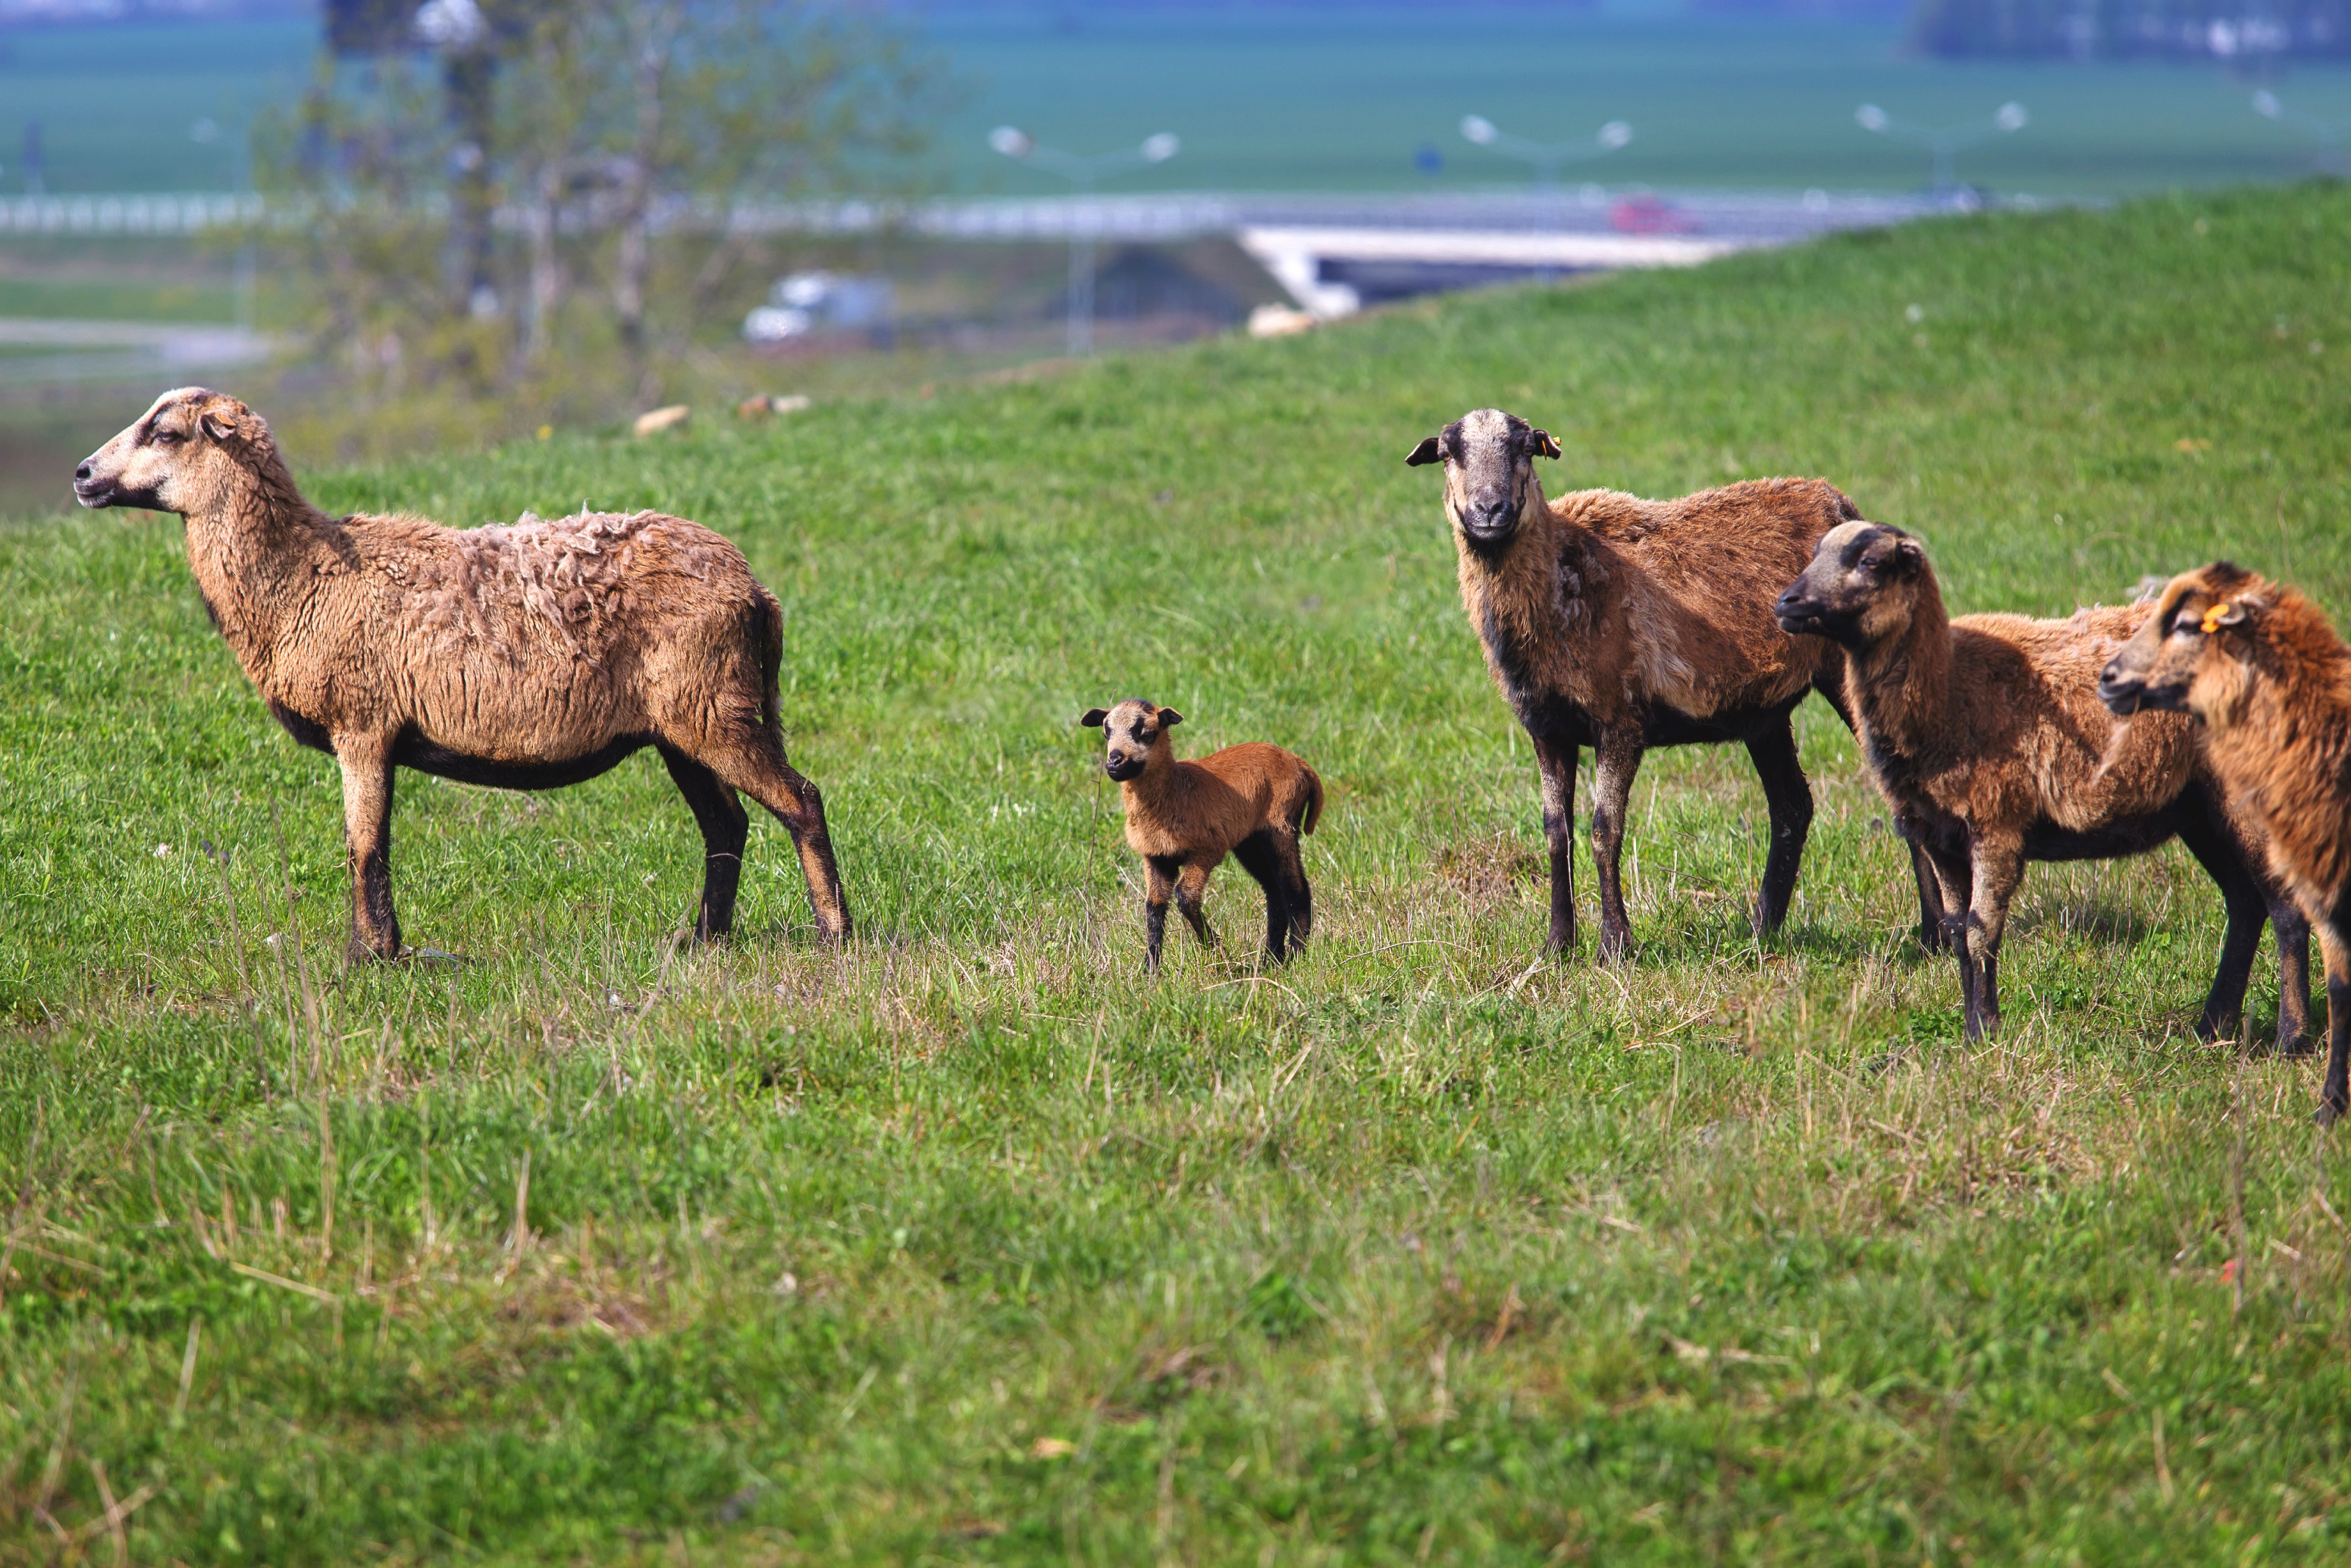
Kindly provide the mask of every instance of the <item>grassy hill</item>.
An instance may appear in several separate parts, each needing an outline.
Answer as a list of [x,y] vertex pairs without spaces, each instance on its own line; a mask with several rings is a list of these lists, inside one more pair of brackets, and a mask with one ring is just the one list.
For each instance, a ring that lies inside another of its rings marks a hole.
[[[1671,493],[1742,475],[1817,473],[1928,540],[1954,607],[2058,612],[2224,552],[2351,607],[2344,491],[2351,448],[2351,193],[2325,186],[1870,234],[1702,269],[1431,302],[1281,343],[1226,342],[655,443],[567,436],[464,459],[307,476],[323,506],[414,507],[454,521],[657,504],[728,530],[789,610],[785,712],[797,762],[824,787],[862,939],[820,951],[781,831],[755,825],[739,940],[673,959],[665,943],[697,885],[699,841],[651,755],[582,788],[523,798],[402,776],[396,879],[409,936],[471,961],[342,973],[340,815],[332,767],[277,731],[204,619],[172,520],[109,513],[21,522],[0,537],[0,1561],[568,1561],[2181,1563],[2339,1560],[2346,1539],[2351,1176],[2311,1124],[2315,1068],[2196,1046],[2187,1030],[2219,936],[2218,900],[2184,854],[2030,873],[2010,934],[2006,1038],[1962,1049],[1951,967],[1914,954],[1905,862],[1843,729],[1812,703],[1801,736],[1822,809],[1789,930],[1759,948],[1740,914],[1761,865],[1761,798],[1742,758],[1713,748],[1654,755],[1634,797],[1635,965],[1542,962],[1534,775],[1459,612],[1435,480],[1401,457],[1444,419],[1498,402],[1561,435],[1547,482]],[[1133,694],[1182,706],[1187,749],[1262,737],[1299,748],[1329,781],[1312,950],[1278,973],[1250,958],[1251,888],[1228,866],[1209,896],[1222,956],[1172,936],[1167,975],[1142,977],[1139,896],[1081,708]]]

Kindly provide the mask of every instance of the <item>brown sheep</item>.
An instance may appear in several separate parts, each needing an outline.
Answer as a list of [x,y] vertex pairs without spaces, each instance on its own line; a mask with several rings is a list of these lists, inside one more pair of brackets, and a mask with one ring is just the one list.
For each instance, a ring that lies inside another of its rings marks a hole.
[[[2199,723],[2202,755],[2235,808],[2256,822],[2265,836],[2269,865],[2318,931],[2329,1007],[2329,1048],[2317,1122],[2327,1126],[2351,1108],[2351,654],[2319,608],[2300,593],[2222,560],[2175,578],[2164,588],[2150,614],[2100,673],[2098,695],[2115,714],[2189,714]],[[2161,719],[2134,718],[2132,729]]]
[[[1454,532],[1462,599],[1497,684],[1534,744],[1551,864],[1550,948],[1569,949],[1576,938],[1571,847],[1579,747],[1594,747],[1596,796],[1591,824],[1601,902],[1600,956],[1623,957],[1630,942],[1619,873],[1626,807],[1646,749],[1697,742],[1743,742],[1764,789],[1770,816],[1768,859],[1750,924],[1762,936],[1782,925],[1795,883],[1813,809],[1790,717],[1808,691],[1818,688],[1841,713],[1842,657],[1821,638],[1785,635],[1770,616],[1769,588],[1800,570],[1824,532],[1858,514],[1848,499],[1825,481],[1781,478],[1743,483],[1662,502],[1597,489],[1547,501],[1531,460],[1562,455],[1557,441],[1517,416],[1489,408],[1468,413],[1410,452],[1408,465],[1445,464],[1445,507]],[[1922,941],[1934,941],[1939,915],[1921,866]]]
[[1204,946],[1217,945],[1201,908],[1209,875],[1229,852],[1261,886],[1267,897],[1267,953],[1278,962],[1303,946],[1312,924],[1311,891],[1303,869],[1298,840],[1314,830],[1322,811],[1324,792],[1317,773],[1295,755],[1271,744],[1253,742],[1228,747],[1193,762],[1176,759],[1169,733],[1184,716],[1144,700],[1128,699],[1109,709],[1091,708],[1077,722],[1106,730],[1105,772],[1121,785],[1127,842],[1146,865],[1146,969],[1158,971],[1170,891],[1185,918]]
[[1998,957],[2008,909],[2028,861],[2107,859],[2148,852],[2177,835],[2220,888],[2228,917],[2220,957],[2196,1030],[2207,1040],[2235,1033],[2264,914],[2274,922],[2281,963],[2280,1048],[2294,1049],[2308,1029],[2307,925],[2257,871],[2256,827],[2228,813],[2225,792],[2200,766],[2185,720],[2157,720],[2119,733],[2095,699],[2096,670],[2151,613],[2148,605],[2084,609],[2063,622],[1995,613],[1948,619],[1935,574],[1917,541],[1897,528],[1857,521],[1834,528],[1777,603],[1783,628],[1829,637],[1846,650],[1853,718],[1879,786],[1938,873],[1960,969],[1965,1032],[1971,1040],[1998,1031]]
[[792,833],[822,934],[844,941],[852,930],[817,789],[787,763],[777,709],[782,612],[729,540],[694,523],[657,514],[590,515],[458,531],[407,515],[328,517],[301,497],[264,420],[235,400],[198,387],[172,391],[77,468],[75,491],[83,507],[134,506],[183,515],[189,561],[209,612],[272,713],[298,743],[332,754],[341,768],[352,892],[351,957],[394,958],[403,951],[389,877],[394,768],[400,765],[469,783],[537,790],[596,777],[648,744],[658,749],[705,838],[705,877],[695,932],[706,939],[730,930],[747,825],[738,789],[775,813]]

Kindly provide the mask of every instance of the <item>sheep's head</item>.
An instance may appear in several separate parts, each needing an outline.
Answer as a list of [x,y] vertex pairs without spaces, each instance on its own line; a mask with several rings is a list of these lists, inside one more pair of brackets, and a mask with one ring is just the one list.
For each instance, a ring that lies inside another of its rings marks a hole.
[[1514,536],[1528,508],[1541,500],[1541,491],[1531,466],[1534,457],[1559,458],[1562,447],[1548,433],[1497,408],[1474,411],[1417,444],[1405,459],[1409,466],[1442,463],[1446,468],[1446,510],[1465,547],[1484,554],[1498,551]]
[[107,443],[78,467],[73,486],[77,498],[84,507],[136,507],[183,514],[202,509],[240,481],[240,473],[252,465],[256,451],[270,446],[268,424],[238,400],[194,386],[163,393],[141,418]]
[[2225,720],[2243,699],[2252,682],[2253,629],[2276,596],[2271,584],[2230,562],[2220,561],[2174,577],[2158,596],[2155,611],[2102,670],[2097,695],[2109,710],[2124,717],[2146,710],[2189,712],[2205,720]]
[[1081,716],[1078,722],[1084,727],[1103,728],[1106,732],[1105,772],[1113,781],[1127,782],[1141,778],[1154,760],[1164,765],[1173,758],[1173,749],[1166,732],[1183,720],[1180,712],[1140,699],[1127,699],[1110,709],[1094,708]]
[[1821,538],[1813,560],[1778,599],[1774,616],[1782,630],[1792,634],[1815,634],[1856,651],[1879,643],[1908,625],[1919,586],[1930,570],[1918,541],[1896,527],[1857,521],[1839,525]]

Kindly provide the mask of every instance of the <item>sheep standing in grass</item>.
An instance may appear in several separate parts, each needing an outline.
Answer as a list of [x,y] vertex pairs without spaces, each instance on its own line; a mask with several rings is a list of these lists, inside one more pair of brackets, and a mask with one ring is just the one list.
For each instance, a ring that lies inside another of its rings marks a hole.
[[1323,803],[1322,785],[1314,770],[1294,755],[1271,744],[1252,742],[1229,747],[1192,762],[1176,759],[1169,735],[1183,715],[1146,701],[1131,699],[1081,715],[1079,724],[1106,730],[1105,772],[1121,785],[1127,842],[1146,863],[1147,970],[1158,971],[1169,894],[1203,946],[1217,945],[1201,907],[1209,875],[1229,852],[1264,889],[1268,908],[1267,953],[1278,962],[1303,946],[1312,924],[1311,893],[1301,858],[1299,839],[1315,829]]
[[1823,481],[1782,478],[1743,483],[1660,503],[1611,491],[1584,491],[1547,501],[1531,461],[1562,455],[1550,434],[1507,413],[1491,408],[1468,413],[1412,450],[1408,465],[1443,464],[1463,601],[1501,692],[1534,743],[1551,864],[1550,947],[1569,949],[1576,938],[1571,851],[1579,747],[1596,748],[1592,836],[1600,884],[1602,958],[1623,957],[1630,943],[1619,871],[1626,810],[1635,774],[1647,747],[1698,742],[1743,742],[1764,789],[1770,817],[1770,848],[1750,924],[1760,935],[1779,928],[1792,894],[1813,809],[1790,723],[1792,709],[1815,687],[1839,706],[1842,658],[1820,638],[1785,635],[1771,618],[1770,590],[1803,567],[1820,537],[1857,512],[1843,494]]
[[2186,720],[2163,716],[2119,734],[2096,700],[2097,670],[2151,614],[2147,604],[2083,610],[2064,622],[1995,613],[1948,619],[1933,570],[1915,538],[1892,527],[1853,521],[1833,530],[1777,603],[1783,628],[1828,637],[1846,649],[1854,721],[1882,791],[1911,826],[1939,878],[1960,969],[1965,1030],[1970,1040],[1995,1033],[1999,1025],[1998,960],[2007,912],[2028,861],[2108,859],[2150,851],[2177,835],[2220,887],[2228,917],[2220,961],[2196,1027],[2206,1040],[2235,1033],[2264,915],[2274,922],[2281,962],[2280,1049],[2295,1049],[2308,1027],[2307,925],[2257,869],[2259,828],[2228,811],[2225,793],[2199,764]]
[[2147,617],[2101,672],[2097,694],[2110,711],[2133,718],[2133,731],[2183,712],[2199,721],[2200,753],[2233,805],[2263,832],[2269,866],[2319,932],[2329,1009],[2329,1047],[2317,1121],[2329,1125],[2351,1108],[2351,653],[2317,607],[2301,594],[2222,560],[2180,575],[2167,584]]
[[705,838],[705,879],[695,931],[708,939],[730,929],[748,822],[736,791],[748,792],[790,830],[822,934],[845,941],[852,926],[817,789],[787,763],[777,706],[781,610],[729,540],[694,523],[657,514],[590,515],[459,531],[407,515],[328,517],[301,497],[264,420],[235,400],[197,387],[170,392],[77,469],[75,493],[84,507],[130,506],[183,516],[188,557],[206,607],[272,713],[298,743],[333,754],[341,768],[352,891],[351,957],[394,958],[403,951],[389,876],[394,768],[400,765],[474,784],[537,790],[591,779],[648,744],[657,748]]

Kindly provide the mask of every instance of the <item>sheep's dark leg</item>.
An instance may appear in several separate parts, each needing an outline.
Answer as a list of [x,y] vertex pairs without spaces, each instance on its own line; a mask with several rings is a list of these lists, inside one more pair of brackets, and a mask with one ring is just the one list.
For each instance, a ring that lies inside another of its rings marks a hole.
[[390,737],[368,736],[336,736],[332,742],[342,776],[349,866],[351,883],[351,932],[347,946],[347,958],[352,963],[397,957],[403,948],[391,887],[391,821],[393,799],[393,768]]
[[1928,852],[1903,830],[1896,831],[1905,838],[1918,897],[1919,916],[1916,938],[1921,949],[1932,955],[1949,951],[1947,908],[1940,895],[1939,881]]
[[750,795],[781,821],[792,836],[806,881],[810,903],[821,933],[829,941],[846,942],[852,934],[852,925],[826,822],[820,794],[816,786],[790,767],[779,740],[763,727],[755,727],[716,755],[696,756],[694,759],[709,768],[724,784]]
[[2315,923],[2320,941],[2329,1010],[2328,1029],[2329,1048],[2320,1105],[2315,1119],[2320,1126],[2330,1126],[2351,1107],[2351,933],[2344,930],[2339,905],[2335,917]]
[[1203,901],[1210,873],[1222,858],[1221,854],[1212,858],[1196,858],[1186,862],[1176,876],[1176,895],[1177,907],[1203,946],[1213,948],[1219,946],[1218,938],[1205,918]]
[[1146,875],[1145,912],[1146,915],[1146,972],[1155,974],[1159,970],[1168,904],[1174,886],[1174,878],[1180,862],[1172,859],[1148,856],[1145,861]]
[[1281,872],[1286,881],[1290,932],[1290,951],[1301,951],[1312,927],[1312,897],[1311,886],[1303,868],[1301,849],[1299,835],[1293,831],[1275,834]]
[[693,813],[705,842],[705,879],[694,934],[697,940],[709,941],[731,932],[749,819],[737,793],[707,768],[664,743],[658,748],[667,769]]
[[1572,951],[1576,938],[1573,878],[1573,818],[1579,745],[1532,736],[1541,782],[1543,828],[1550,859],[1551,911],[1547,946],[1554,952]]
[[1267,903],[1267,953],[1275,962],[1282,961],[1288,955],[1290,917],[1288,879],[1272,831],[1261,829],[1235,845],[1234,857],[1263,890]]
[[2022,839],[2003,834],[2000,836],[1971,835],[1970,852],[1972,893],[1967,910],[1964,936],[1967,957],[1976,969],[1973,1039],[1997,1037],[2000,1022],[1997,967],[2006,914],[2023,871]]
[[2275,1048],[2281,1055],[2297,1057],[2310,1055],[2315,1050],[2310,992],[2310,923],[2292,898],[2271,887],[2264,879],[2263,893],[2280,967],[2279,1012]]
[[2197,1038],[2207,1042],[2232,1039],[2241,1030],[2245,994],[2267,911],[2261,885],[2246,861],[2244,845],[2219,819],[2219,807],[2202,800],[2189,800],[2180,815],[2179,836],[2183,844],[2214,881],[2223,899],[2226,919],[2223,941],[2215,973],[2196,1025]]
[[1921,849],[1937,885],[1938,904],[1943,912],[1933,950],[1949,953],[1955,957],[1959,974],[1964,1030],[1968,1038],[1976,1038],[1978,1005],[1978,970],[1967,940],[1967,915],[1971,899],[1972,869],[1964,851],[1956,852],[1947,844]]
[[[1916,836],[1916,829],[1896,812],[1894,829],[1907,847],[1918,903],[1918,919],[1916,938],[1921,949],[1932,955],[1948,951],[1946,923],[1949,915],[1930,856]],[[1853,713],[1844,697],[1844,685],[1850,671],[1841,651],[1824,667],[1813,685],[1850,732],[1857,733]]]
[[1604,733],[1596,747],[1595,800],[1592,818],[1592,830],[1598,875],[1602,925],[1598,956],[1604,961],[1621,960],[1630,953],[1630,927],[1625,906],[1621,877],[1621,852],[1631,790],[1645,747],[1637,732]]
[[1760,938],[1775,933],[1782,923],[1794,889],[1814,808],[1788,716],[1783,715],[1777,722],[1745,742],[1767,799],[1771,836],[1763,877],[1751,919],[1751,928]]

